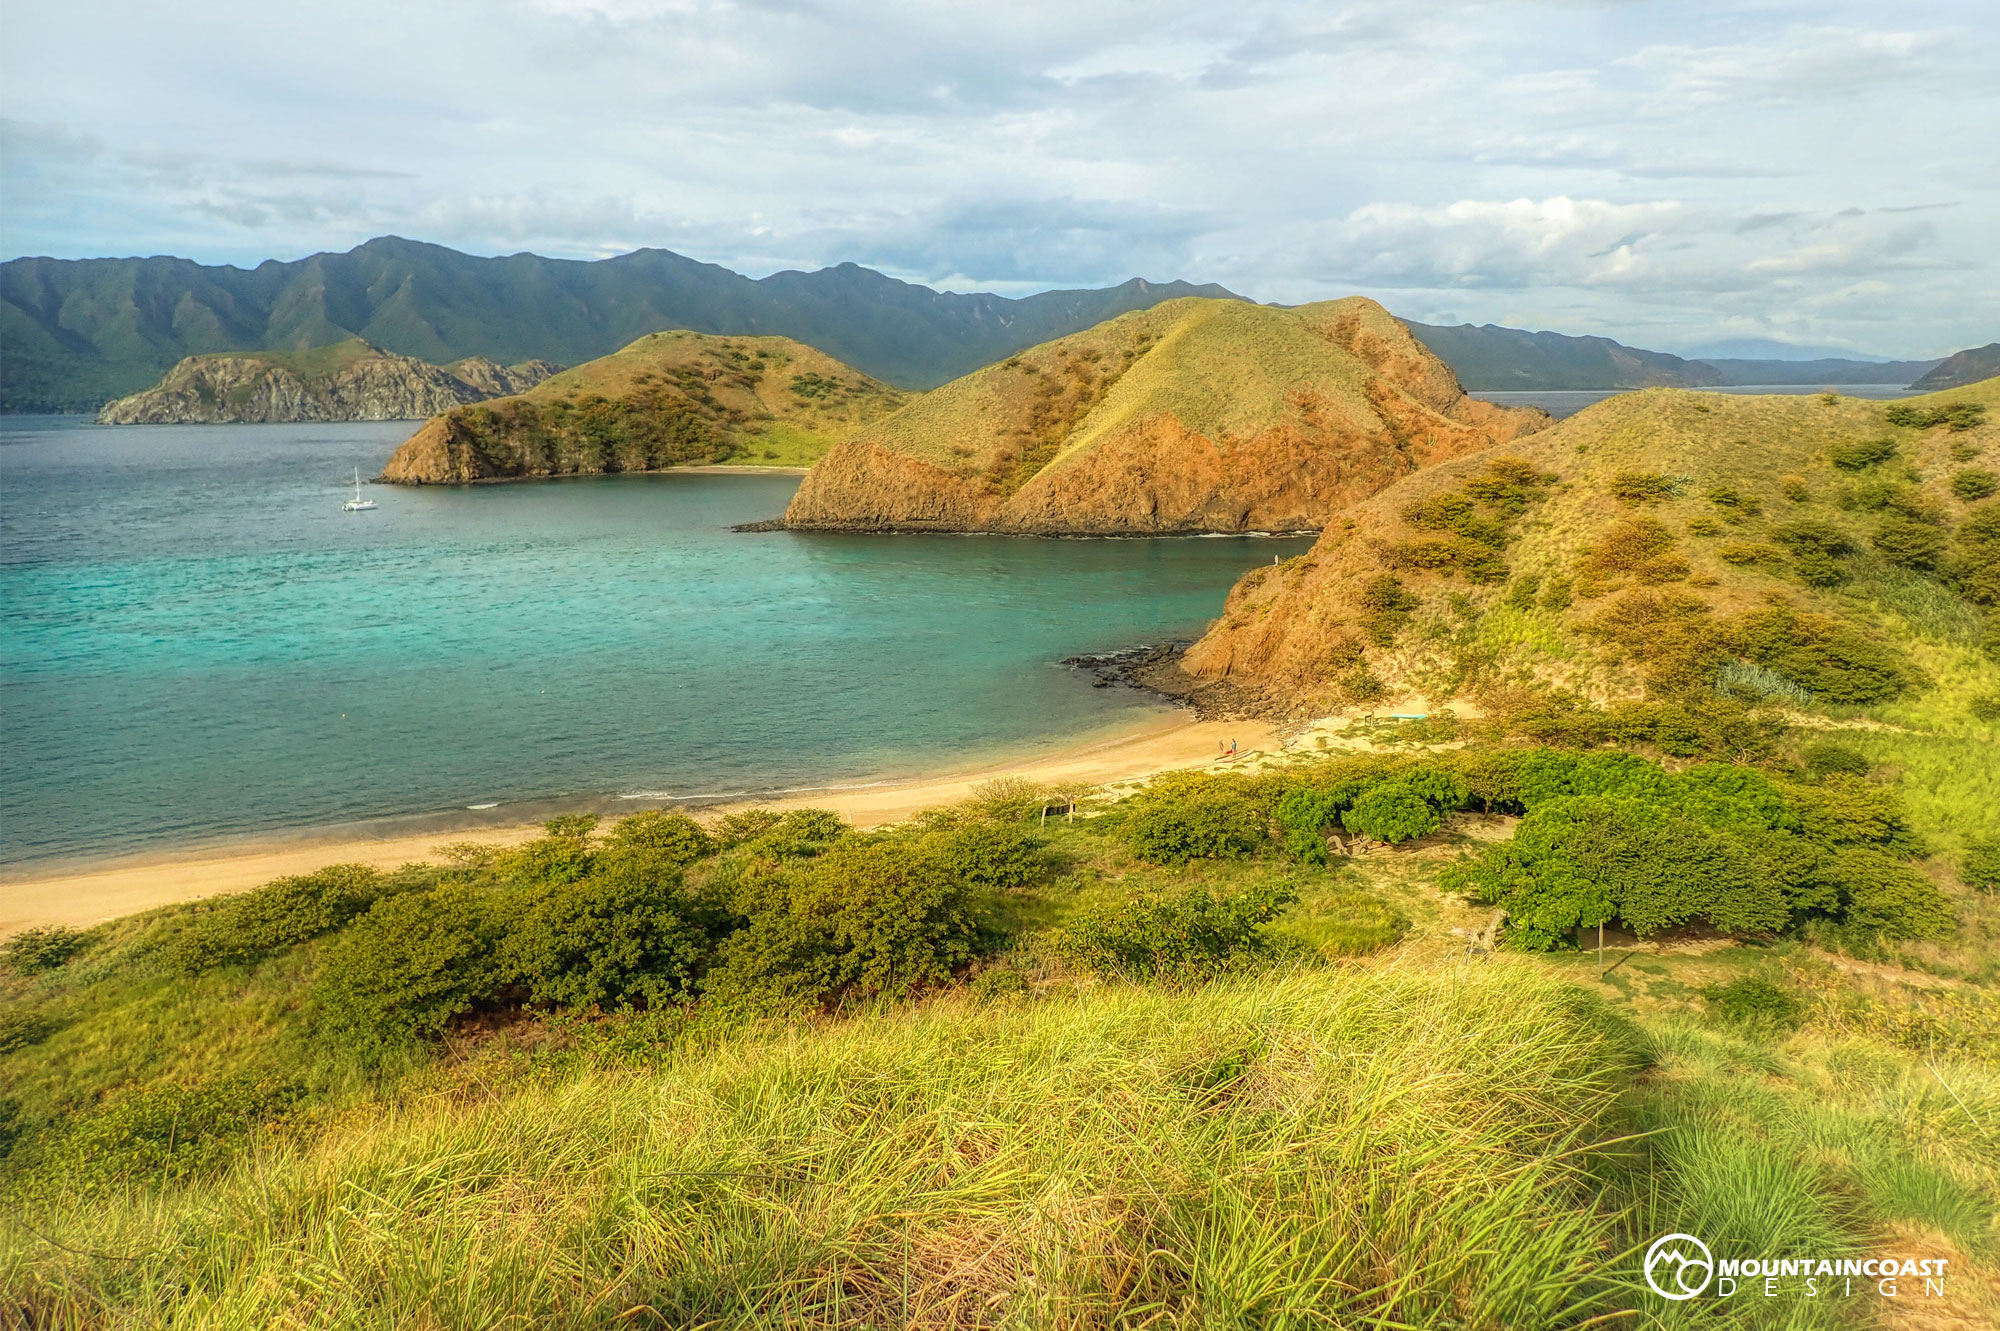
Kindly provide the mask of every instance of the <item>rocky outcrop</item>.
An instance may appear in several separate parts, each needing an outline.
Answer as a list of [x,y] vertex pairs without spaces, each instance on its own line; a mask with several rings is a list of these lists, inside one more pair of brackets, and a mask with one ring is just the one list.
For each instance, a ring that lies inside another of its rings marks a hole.
[[544,360],[506,367],[475,357],[444,368],[356,341],[289,355],[255,353],[206,355],[184,358],[152,389],[110,402],[97,415],[100,424],[255,423],[422,419],[461,405],[527,390],[558,371]]
[[809,474],[784,516],[789,528],[874,531],[987,531],[1058,535],[1116,535],[1317,530],[1344,505],[1373,494],[1413,470],[1542,428],[1549,418],[1537,410],[1500,408],[1467,398],[1450,371],[1377,304],[1359,298],[1288,310],[1233,301],[1186,299],[1129,315],[1036,348],[935,390],[841,444]]

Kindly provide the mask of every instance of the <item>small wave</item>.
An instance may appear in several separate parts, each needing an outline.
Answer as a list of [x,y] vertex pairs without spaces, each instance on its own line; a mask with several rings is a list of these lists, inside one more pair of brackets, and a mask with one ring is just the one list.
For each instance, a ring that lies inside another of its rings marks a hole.
[[641,791],[622,793],[616,797],[621,800],[706,801],[757,798],[767,798],[802,794],[831,793],[889,787],[907,783],[905,779],[885,779],[872,782],[724,791],[678,793],[659,791]]
[[465,806],[468,810],[489,810],[497,807],[499,802],[494,800],[494,802],[478,803]]

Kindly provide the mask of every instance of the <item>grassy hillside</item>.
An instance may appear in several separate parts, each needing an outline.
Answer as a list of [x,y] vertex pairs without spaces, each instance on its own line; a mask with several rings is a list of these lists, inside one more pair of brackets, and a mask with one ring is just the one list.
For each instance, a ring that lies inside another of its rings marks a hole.
[[932,291],[848,263],[810,273],[787,271],[756,280],[664,250],[643,250],[591,263],[524,254],[482,258],[392,236],[350,250],[242,269],[168,257],[72,260],[21,257],[0,265],[0,412],[81,411],[143,388],[187,355],[248,349],[287,351],[361,338],[395,352],[442,364],[473,355],[505,364],[535,359],[578,365],[660,329],[684,329],[721,335],[783,335],[806,342],[903,388],[928,388],[1019,349],[1179,295],[1228,296],[1221,287],[1134,280],[1106,289],[1050,291],[1023,298]]
[[1378,305],[1359,298],[1284,310],[1232,301],[1177,300],[1029,350],[935,390],[849,440],[803,485],[786,518],[793,526],[1063,532],[1291,529],[1318,527],[1332,510],[1421,465],[1535,428],[1546,418],[1535,412],[1511,412],[1466,398],[1449,372]]
[[612,354],[556,375],[523,394],[457,409],[434,419],[401,447],[384,469],[384,480],[419,484],[619,471],[644,471],[697,463],[775,466],[811,465],[838,441],[902,404],[903,395],[807,346],[776,337],[722,338],[687,332],[653,333]]
[[1746,397],[1653,390],[1608,400],[1531,437],[1416,474],[1347,513],[1307,555],[1240,583],[1222,619],[1187,657],[1190,670],[1265,691],[1282,706],[1364,706],[1405,693],[1478,702],[1547,734],[1567,708],[1580,724],[1611,724],[1602,708],[1622,701],[1631,741],[1690,726],[1675,748],[1726,752],[1756,742],[1743,716],[1752,710],[1808,712],[1836,725],[1860,717],[1947,734],[1992,735],[2000,671],[1993,657],[2000,435],[2000,380],[1892,405],[1835,397]]
[[[1642,1314],[1657,1325],[1875,1326],[1899,1313],[1871,1300],[1705,1300],[1676,1313],[1639,1283],[1637,1255],[1661,1231],[1700,1233],[1720,1256],[1893,1253],[1952,1262],[1947,1300],[1922,1303],[1928,1326],[1978,1326],[2000,1312],[2000,1004],[1994,899],[1961,886],[1949,861],[1912,859],[1937,829],[1899,808],[1890,774],[1832,770],[1794,742],[1765,766],[1669,772],[1643,761],[1477,746],[1408,728],[1373,735],[1374,751],[1301,756],[1261,772],[1172,776],[1121,802],[998,784],[970,804],[861,837],[824,814],[738,815],[704,831],[677,815],[642,815],[598,836],[585,818],[504,856],[457,848],[391,876],[335,869],[247,895],[9,944],[0,992],[6,1101],[0,1275],[10,1313],[32,1325],[1109,1326],[1569,1326]],[[1725,830],[1746,816],[1782,826],[1826,866],[1865,858],[1911,880],[1897,908],[1798,895],[1790,921],[1714,926],[1720,897],[1687,880],[1698,923],[1659,924],[1653,888],[1615,886],[1608,958],[1564,940],[1496,957],[1477,871],[1605,792]]]

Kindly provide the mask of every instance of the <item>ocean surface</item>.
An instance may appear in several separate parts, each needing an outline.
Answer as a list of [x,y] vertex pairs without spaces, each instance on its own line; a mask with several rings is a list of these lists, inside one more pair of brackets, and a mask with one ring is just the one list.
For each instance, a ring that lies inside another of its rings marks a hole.
[[342,514],[353,468],[372,476],[411,429],[409,424],[97,427],[80,418],[0,418],[0,861],[11,865],[175,847],[440,810],[505,822],[558,806],[619,808],[629,796],[682,797],[880,780],[1060,745],[1164,713],[1161,703],[1059,666],[1061,657],[1198,634],[1246,568],[1306,549],[1305,539],[1054,540],[728,532],[728,526],[781,513],[797,477],[672,475],[446,488],[367,487],[377,512]]
[[[1630,390],[1481,390],[1468,393],[1474,398],[1508,406],[1538,406],[1560,420],[1591,405]],[[1916,396],[1913,390],[1901,385],[1842,384],[1831,389],[1845,396],[1862,399],[1885,400]],[[1698,391],[1750,395],[1807,395],[1829,391],[1823,386],[1787,385],[1729,386],[1706,388]]]

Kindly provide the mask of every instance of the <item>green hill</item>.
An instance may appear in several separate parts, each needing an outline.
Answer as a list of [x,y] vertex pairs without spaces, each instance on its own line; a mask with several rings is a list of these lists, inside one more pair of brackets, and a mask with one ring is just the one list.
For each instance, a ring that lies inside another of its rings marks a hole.
[[701,463],[774,466],[811,465],[839,440],[901,405],[904,395],[803,344],[776,337],[722,338],[684,332],[654,333],[613,354],[556,375],[524,394],[452,409],[428,422],[387,462],[383,480],[419,484],[658,469]]
[[1968,385],[2000,374],[2000,341],[1980,347],[1961,350],[1935,365],[1910,386],[1921,391],[1935,391]]
[[305,350],[359,337],[392,352],[443,365],[473,355],[505,365],[537,359],[573,365],[606,355],[648,333],[665,329],[795,338],[903,388],[927,388],[1025,347],[1179,295],[1229,295],[1220,287],[1132,280],[1108,289],[1049,291],[1021,299],[933,291],[849,263],[808,273],[787,271],[756,280],[667,251],[649,249],[594,262],[547,259],[530,253],[488,258],[385,236],[350,250],[242,269],[166,257],[74,260],[19,258],[0,266],[0,412],[94,411],[107,400],[138,391],[192,353]]
[[1331,513],[1413,469],[1538,427],[1548,419],[1537,411],[1500,409],[1465,397],[1449,371],[1376,303],[1356,298],[1287,310],[1235,301],[1181,299],[1036,347],[932,391],[845,442],[811,473],[785,514],[789,527],[869,530],[983,530],[1070,534],[1317,529]]
[[1890,404],[1837,397],[1709,395],[1660,388],[1609,399],[1535,435],[1417,473],[1345,513],[1308,555],[1239,583],[1222,618],[1185,659],[1194,674],[1264,691],[1277,707],[1352,707],[1414,691],[1438,703],[1457,697],[1527,714],[1648,698],[1655,709],[1628,713],[1635,740],[1647,721],[1693,727],[1716,744],[1732,723],[1724,703],[1817,710],[1864,706],[1885,717],[1950,716],[1954,728],[1981,725],[1965,711],[1975,697],[2000,694],[1990,621],[2000,593],[2000,441],[2000,379]]

